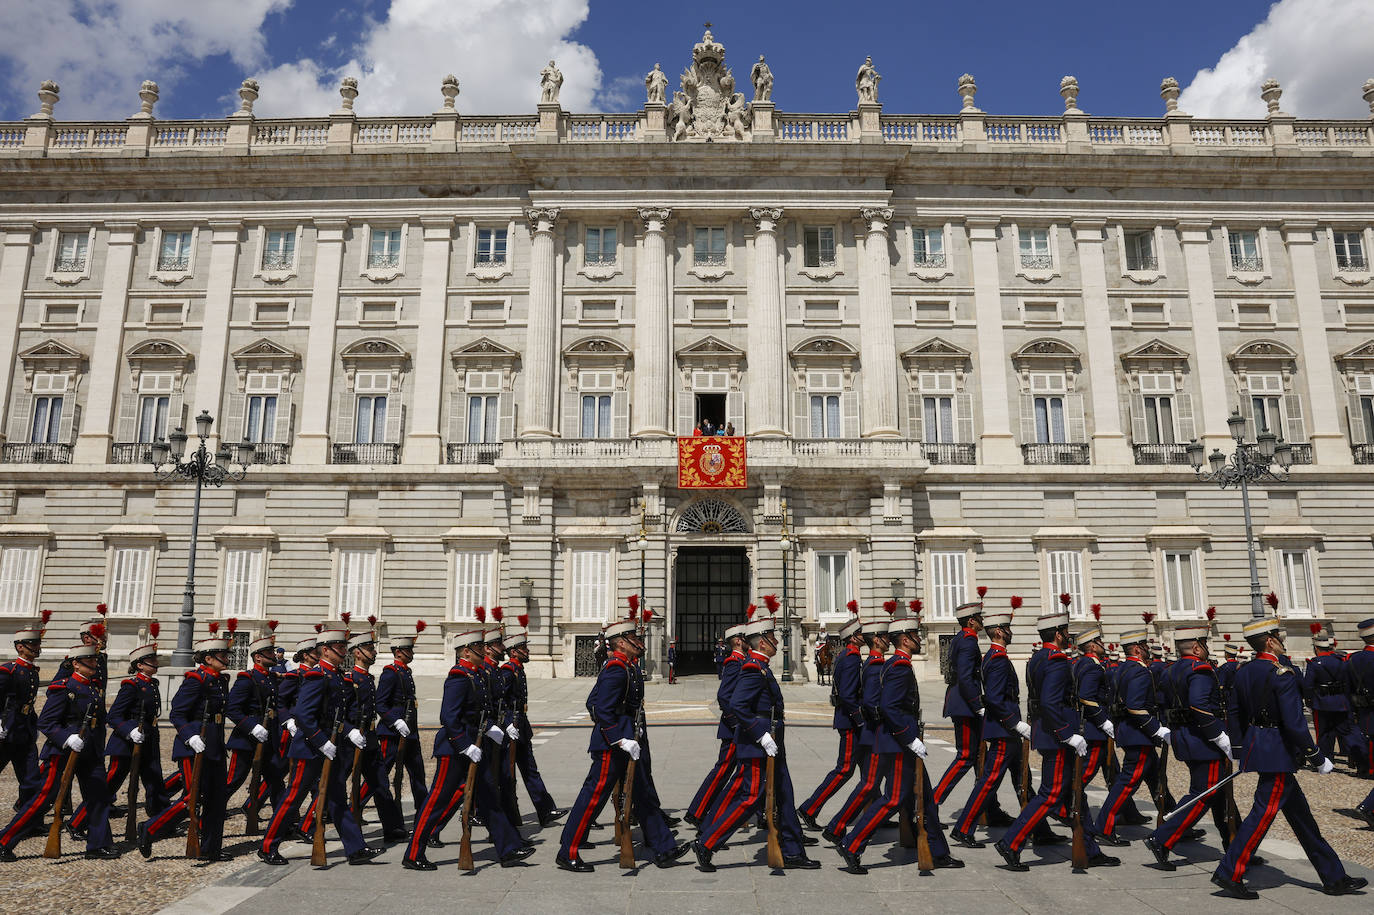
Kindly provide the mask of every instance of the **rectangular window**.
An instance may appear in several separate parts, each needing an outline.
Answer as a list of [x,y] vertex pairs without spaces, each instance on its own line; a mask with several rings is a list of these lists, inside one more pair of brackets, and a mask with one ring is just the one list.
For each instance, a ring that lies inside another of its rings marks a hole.
[[1269,431],[1282,438],[1283,428],[1280,396],[1255,394],[1251,396],[1254,421],[1255,433]]
[[507,229],[478,229],[477,236],[476,265],[505,265],[507,258]]
[[36,596],[40,550],[39,546],[7,546],[0,550],[0,616],[27,616],[33,613]]
[[1368,261],[1365,255],[1362,234],[1358,232],[1334,232],[1332,237],[1338,269],[1342,271],[1368,271]]
[[475,621],[475,607],[490,605],[493,554],[488,550],[455,550],[454,555],[454,573],[452,618],[457,621]]
[[587,227],[586,232],[584,255],[584,263],[588,265],[612,265],[616,263],[617,257],[617,229],[613,227]]
[[808,324],[825,324],[832,325],[840,323],[840,303],[836,301],[813,301],[809,300],[804,302],[804,322]]
[[149,324],[180,324],[183,319],[185,308],[182,303],[150,303],[148,307],[147,320]]
[[41,396],[34,398],[30,442],[35,443],[56,443],[60,441],[58,433],[61,422],[64,400],[64,396]]
[[1314,603],[1314,591],[1310,551],[1305,549],[1291,550],[1279,550],[1281,611],[1285,616],[1312,616]]
[[1374,436],[1374,396],[1368,395],[1359,396],[1360,412],[1363,419],[1365,434],[1367,436]]
[[940,268],[946,266],[946,258],[943,244],[944,240],[944,233],[942,228],[913,228],[912,232],[913,244],[913,261],[915,266],[920,267]]
[[468,410],[467,441],[471,443],[490,443],[500,441],[498,427],[500,394],[474,394],[468,396]]
[[581,300],[580,305],[580,322],[586,324],[614,324],[618,318],[618,306],[616,300]]
[[1064,398],[1059,396],[1040,396],[1034,398],[1034,405],[1037,443],[1065,443]]
[[260,548],[229,548],[224,551],[224,587],[221,612],[225,617],[258,618],[262,615],[262,589],[265,552]]
[[811,438],[841,438],[840,394],[834,393],[829,394],[811,394],[810,399],[810,414]]
[[1197,553],[1191,550],[1164,550],[1163,555],[1165,599],[1165,611],[1169,619],[1195,619],[1199,617],[1200,598]]
[[284,324],[289,321],[290,313],[290,302],[257,302],[254,306],[253,322],[260,324]]
[[353,620],[365,620],[367,616],[377,613],[376,594],[379,553],[375,548],[360,549],[338,549],[337,603],[334,615],[338,618],[342,612],[351,612]]
[[360,321],[364,323],[394,323],[398,318],[398,303],[393,301],[365,301],[360,304]]
[[581,437],[585,439],[600,438],[610,438],[612,434],[611,427],[611,411],[612,395],[605,393],[600,394],[582,394],[581,399],[581,421],[580,425]]
[[1168,374],[1148,373],[1139,376],[1147,438],[1145,444],[1176,444],[1176,427],[1174,415],[1175,404],[1173,394],[1175,388],[1174,377]]
[[1024,269],[1052,269],[1053,261],[1049,241],[1049,230],[1045,228],[1018,229],[1020,266]]
[[825,226],[818,227],[805,227],[804,232],[804,262],[806,267],[833,267],[836,263],[834,231],[833,227]]
[[955,620],[954,609],[967,601],[967,554],[963,551],[932,551],[929,556],[929,569],[933,607],[931,619],[943,621]]
[[262,266],[262,270],[290,270],[294,265],[296,234],[294,230],[267,230],[265,237]]
[[161,237],[161,243],[158,255],[158,263],[157,270],[162,271],[185,271],[189,269],[192,234],[190,231],[169,231],[163,230]]
[[853,596],[850,575],[849,552],[819,552],[815,554],[816,570],[815,586],[818,603],[817,610],[818,615],[836,615],[848,617],[847,603]]
[[1152,230],[1127,234],[1125,238],[1127,269],[1131,271],[1156,271],[1158,267],[1158,261],[1155,251],[1155,238]]
[[112,560],[112,578],[108,601],[110,614],[114,616],[142,616],[146,612],[152,553],[150,546],[114,548]]
[[387,395],[358,395],[357,400],[357,410],[354,442],[361,444],[386,442],[385,435],[387,404]]
[[604,622],[610,603],[610,596],[613,585],[612,553],[608,550],[572,550],[568,554],[571,571],[571,616],[573,622]]
[[367,266],[372,269],[385,268],[396,268],[400,266],[401,228],[381,229],[373,228],[370,232],[369,252]]
[[726,265],[726,233],[724,227],[697,227],[694,233],[693,260],[696,266],[718,266],[722,267]]
[[914,308],[914,318],[916,322],[947,323],[952,319],[951,303],[947,301],[916,301]]
[[1259,243],[1259,232],[1252,230],[1242,230],[1240,231],[1228,231],[1231,266],[1232,270],[1238,272],[1258,272],[1263,270],[1263,263]]
[[504,323],[506,316],[506,308],[504,300],[475,301],[469,302],[469,321],[473,324],[497,324]]
[[277,410],[277,395],[271,395],[252,395],[247,398],[245,438],[255,443],[273,442]]
[[1084,591],[1082,561],[1082,553],[1078,550],[1051,550],[1046,552],[1048,574],[1049,596],[1044,606],[1060,607],[1059,595],[1066,593],[1071,596],[1070,611],[1072,618],[1081,619],[1087,617],[1088,609],[1084,602]]
[[951,443],[955,441],[954,424],[955,420],[953,396],[923,396],[923,440],[927,443]]
[[169,395],[145,395],[140,398],[140,415],[138,431],[138,443],[149,443],[166,439],[168,432],[168,423],[170,400]]
[[1162,302],[1133,302],[1129,304],[1130,320],[1136,324],[1167,324],[1166,313],[1166,305]]
[[1021,304],[1025,323],[1055,323],[1060,321],[1060,309],[1059,302],[1053,300],[1045,301],[1025,301]]
[[59,235],[58,248],[53,272],[65,273],[70,272],[81,273],[86,270],[89,236],[88,232],[64,232]]

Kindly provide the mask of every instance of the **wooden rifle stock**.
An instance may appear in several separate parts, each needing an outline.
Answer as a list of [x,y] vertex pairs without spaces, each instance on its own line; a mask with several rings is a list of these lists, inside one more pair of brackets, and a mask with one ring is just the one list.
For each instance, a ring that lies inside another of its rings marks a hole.
[[352,765],[350,776],[351,781],[350,792],[350,807],[355,817],[361,818],[362,809],[361,786],[362,748],[355,747],[353,754]]
[[1072,786],[1073,800],[1071,813],[1072,835],[1072,846],[1071,859],[1072,867],[1076,869],[1086,869],[1088,865],[1088,856],[1086,848],[1086,832],[1083,813],[1083,784],[1084,758],[1079,755],[1076,759]]
[[142,752],[142,744],[134,744],[130,764],[128,797],[125,830],[125,841],[137,841],[137,817],[138,791],[141,774]]
[[1116,780],[1120,772],[1120,763],[1116,754],[1116,747],[1114,738],[1108,737],[1106,745],[1106,769],[1105,773],[1107,780],[1109,789]]
[[251,773],[248,788],[248,805],[246,809],[245,835],[257,835],[260,831],[260,822],[261,798],[260,800],[262,770],[266,748],[266,743],[260,743],[255,750],[251,768]]
[[1031,743],[1030,738],[1023,738],[1022,742],[1021,777],[1019,792],[1019,799],[1022,811],[1026,808],[1030,802],[1031,797],[1030,782],[1030,765]]
[[[324,867],[327,862],[327,857],[324,826],[324,817],[332,769],[333,759],[326,757],[321,770],[315,805],[315,819],[312,830],[312,843],[311,866],[316,867]],[[331,732],[330,742],[334,745],[336,756],[338,751],[338,742],[341,732],[341,725],[338,721],[339,716],[336,712],[336,723]]]
[[775,756],[767,756],[766,761],[766,780],[765,817],[767,828],[767,863],[770,868],[779,869],[785,867],[779,839],[775,813]]
[[1169,750],[1169,745],[1166,741],[1162,748],[1156,773],[1154,802],[1157,808],[1156,828],[1161,827],[1166,811],[1166,800],[1169,793],[1168,786],[1167,769]]
[[69,750],[63,766],[60,784],[52,813],[53,817],[43,855],[46,858],[57,858],[61,856],[61,838],[64,809],[64,801],[70,788],[78,755],[76,750]]
[[407,738],[398,735],[392,785],[393,797],[400,803],[405,764],[405,754]]
[[636,772],[637,760],[631,758],[627,766],[624,778],[618,785],[619,801],[616,812],[616,839],[619,850],[619,865],[624,869],[634,869],[636,866],[633,848],[632,815],[633,809],[633,785]]
[[[1238,834],[1241,820],[1235,800],[1234,791],[1234,783],[1228,783],[1224,790],[1226,810],[1225,819],[1231,840]],[[1228,758],[1223,776],[1229,776],[1234,768],[1232,763]]]
[[922,871],[930,871],[935,868],[926,827],[927,811],[925,805],[925,796],[926,776],[924,759],[918,756],[915,765],[915,800],[916,820],[915,825],[918,868]]
[[473,797],[475,790],[478,763],[470,761],[465,783],[462,816],[462,835],[458,863],[461,870],[470,871],[474,869],[471,844],[472,817]]
[[[199,792],[204,764],[205,751],[195,754],[190,783],[187,787],[186,804],[188,819],[188,826],[185,857],[189,859],[200,858],[199,817]],[[202,719],[202,726],[199,733],[203,745],[209,721],[208,709]]]

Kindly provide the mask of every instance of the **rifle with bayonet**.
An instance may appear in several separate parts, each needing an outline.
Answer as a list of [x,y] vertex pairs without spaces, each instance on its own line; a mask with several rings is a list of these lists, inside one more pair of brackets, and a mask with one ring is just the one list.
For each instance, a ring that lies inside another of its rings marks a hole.
[[[315,867],[325,867],[327,860],[324,825],[324,816],[332,770],[333,758],[325,757],[321,771],[315,807],[315,820],[313,825],[311,865]],[[329,740],[334,746],[337,755],[342,729],[342,708],[336,708]]]
[[[271,701],[275,692],[275,686],[272,691],[262,697],[261,711],[261,720],[269,735],[267,742],[259,743],[254,752],[248,789],[249,795],[246,812],[245,833],[249,835],[256,835],[260,830],[259,818],[263,800],[261,787],[262,779],[262,770],[269,744],[272,740],[271,734],[272,730],[271,723],[278,715]],[[275,679],[276,674],[268,671],[269,678]]]
[[[46,846],[43,854],[44,858],[57,858],[61,856],[61,838],[64,808],[64,802],[68,795],[74,775],[75,766],[81,751],[69,749],[63,765],[60,784],[56,797]],[[103,694],[97,691],[93,694],[81,727],[77,735],[79,740],[83,743],[96,725],[98,705],[103,707]]]

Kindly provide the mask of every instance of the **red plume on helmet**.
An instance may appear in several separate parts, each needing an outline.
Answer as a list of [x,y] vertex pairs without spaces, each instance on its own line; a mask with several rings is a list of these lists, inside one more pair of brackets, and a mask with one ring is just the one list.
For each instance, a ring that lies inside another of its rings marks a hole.
[[1223,639],[1228,642],[1232,639],[1230,633],[1227,633],[1223,635]]
[[884,601],[883,608],[889,615],[894,614],[898,605],[896,600],[891,599]]
[[486,620],[486,607],[479,605],[474,608],[474,614],[477,621],[484,623]]
[[323,623],[316,623],[313,628],[317,633],[321,633],[323,629]]
[[340,620],[344,623],[346,628],[350,624],[352,615],[350,611],[345,611],[340,614]]
[[89,632],[96,640],[103,640],[106,635],[106,627],[100,623],[95,623],[90,627]]
[[160,633],[160,623],[155,620],[150,622],[148,631],[151,639],[156,639]]
[[221,625],[216,621],[209,622],[207,627],[209,632],[212,636],[217,634]]
[[1099,622],[1101,621],[1102,607],[1100,603],[1095,603],[1090,606],[1090,610],[1095,620]]
[[415,628],[417,635],[424,632],[428,624],[423,620],[417,620]]
[[975,589],[980,600],[984,598],[987,592],[988,588],[985,586],[979,586]]
[[1072,598],[1069,593],[1066,592],[1059,595],[1059,601],[1066,609],[1071,604]]
[[638,612],[640,605],[640,598],[638,594],[631,594],[627,599],[628,604],[632,615]]
[[237,617],[228,617],[225,622],[227,633],[231,635],[236,632],[238,625],[238,621]]
[[923,609],[923,603],[921,599],[914,599],[909,602],[909,608],[911,612],[918,616],[920,615]]
[[526,613],[518,614],[517,621],[522,628],[527,628],[529,621],[529,614]]
[[1148,625],[1152,624],[1156,617],[1155,612],[1146,612],[1142,613],[1142,620]]
[[1279,598],[1275,592],[1271,591],[1266,596],[1266,601],[1272,609],[1277,610],[1279,603]]
[[103,602],[97,604],[96,609],[97,613],[103,616],[107,615],[109,611],[108,605]]
[[279,622],[274,619],[267,621],[267,627],[271,632],[275,632],[279,625]]
[[847,609],[852,613],[857,614],[859,611],[859,605],[857,600],[851,598],[846,605]]
[[1323,629],[1323,624],[1316,622],[1310,623],[1310,632],[1315,636],[1320,634]]
[[1217,608],[1214,606],[1209,606],[1206,611],[1206,618],[1210,621],[1214,621],[1216,617],[1217,613]]
[[369,615],[367,618],[370,627],[375,627],[378,620],[377,615]]
[[1023,598],[1019,595],[1012,595],[1010,598],[1010,605],[1013,611],[1020,609],[1023,603]]
[[654,615],[652,608],[645,606],[642,612],[642,619],[646,624]]
[[41,622],[45,625],[49,622],[53,614],[52,609],[45,609],[40,613]]
[[502,622],[504,614],[503,606],[498,605],[490,609],[490,614],[494,622]]
[[746,618],[751,621],[758,609],[756,604],[750,603],[746,610]]
[[776,614],[780,606],[779,600],[775,594],[766,594],[763,598],[765,606],[770,612]]

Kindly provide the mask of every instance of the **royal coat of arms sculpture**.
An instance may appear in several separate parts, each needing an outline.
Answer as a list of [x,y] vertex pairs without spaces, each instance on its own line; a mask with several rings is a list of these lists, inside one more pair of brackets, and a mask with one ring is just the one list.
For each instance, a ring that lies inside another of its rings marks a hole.
[[681,89],[675,93],[669,106],[668,131],[672,140],[696,140],[747,139],[751,120],[748,102],[744,94],[736,90],[735,78],[725,63],[725,48],[715,41],[709,28],[693,49],[693,64],[681,75]]

